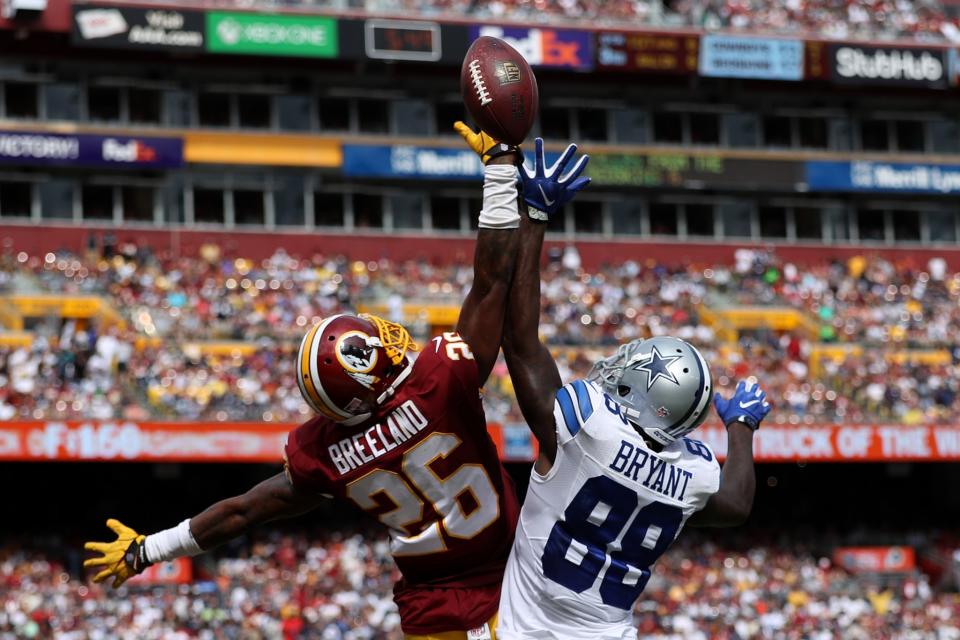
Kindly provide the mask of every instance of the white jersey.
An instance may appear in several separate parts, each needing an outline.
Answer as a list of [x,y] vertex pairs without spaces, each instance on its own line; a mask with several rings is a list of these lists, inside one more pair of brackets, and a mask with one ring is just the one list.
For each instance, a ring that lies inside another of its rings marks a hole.
[[559,390],[554,409],[558,438],[558,453],[552,469],[544,476],[533,471],[505,573],[501,597],[497,635],[501,640],[551,639],[596,640],[637,638],[631,610],[650,578],[651,566],[675,539],[688,517],[702,508],[719,487],[720,467],[711,449],[701,442],[684,438],[655,453],[622,416],[617,404],[590,381],[577,380]]

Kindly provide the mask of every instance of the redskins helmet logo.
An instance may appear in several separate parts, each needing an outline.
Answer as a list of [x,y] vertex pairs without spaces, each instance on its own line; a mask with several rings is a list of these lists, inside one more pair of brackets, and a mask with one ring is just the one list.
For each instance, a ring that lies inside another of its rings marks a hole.
[[335,355],[346,372],[352,374],[367,374],[375,367],[378,359],[377,349],[370,343],[374,342],[368,334],[358,330],[354,330],[343,333],[338,340],[335,346]]

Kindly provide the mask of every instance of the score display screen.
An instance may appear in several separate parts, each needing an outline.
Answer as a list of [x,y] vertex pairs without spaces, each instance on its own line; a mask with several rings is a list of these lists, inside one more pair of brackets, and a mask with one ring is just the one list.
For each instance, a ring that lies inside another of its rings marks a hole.
[[366,52],[368,57],[387,60],[428,61],[436,61],[441,57],[440,26],[434,23],[382,20],[367,20],[366,25]]

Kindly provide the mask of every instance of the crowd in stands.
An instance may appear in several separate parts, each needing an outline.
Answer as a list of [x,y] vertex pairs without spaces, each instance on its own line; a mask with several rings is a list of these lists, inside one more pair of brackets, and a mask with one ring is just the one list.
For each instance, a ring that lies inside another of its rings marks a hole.
[[[402,636],[391,590],[396,577],[385,536],[371,531],[348,530],[342,533],[269,533],[194,560],[194,580],[190,585],[152,586],[130,583],[118,592],[93,584],[76,570],[79,553],[68,546],[0,545],[0,638],[58,638],[62,640],[177,640],[189,638],[265,638],[289,640],[399,640]],[[831,562],[830,551],[783,539],[731,546],[688,531],[654,566],[652,577],[633,613],[641,638],[690,640],[768,638],[942,640],[960,639],[960,596],[933,586],[925,574],[915,573],[890,583],[853,575]]]
[[193,584],[156,586],[132,581],[117,594],[105,584],[98,586],[76,572],[77,554],[72,548],[0,545],[0,638],[57,638],[61,640],[185,640],[189,638],[214,638],[290,640],[400,640],[399,617],[392,599],[392,586],[397,578],[386,537],[371,534],[326,532],[313,535],[267,535],[218,554],[218,558],[199,557],[195,562]]
[[397,0],[205,0],[208,5],[251,7],[275,6],[328,11],[363,11],[369,13],[461,18],[465,16],[481,20],[543,24],[590,25],[639,27],[646,26],[724,30],[754,34],[761,33],[802,35],[835,39],[899,39],[929,42],[960,41],[960,24],[949,2],[941,0],[588,0]]
[[[293,355],[305,330],[327,315],[377,303],[392,320],[406,323],[417,337],[430,339],[424,316],[404,317],[404,303],[458,306],[469,288],[473,271],[467,263],[437,265],[427,262],[353,261],[341,256],[291,257],[281,251],[261,263],[223,256],[215,246],[204,247],[199,256],[166,258],[130,244],[99,248],[87,256],[6,254],[0,257],[0,294],[101,295],[125,323],[37,318],[31,344],[0,344],[0,419],[127,418],[298,421],[308,415],[296,387]],[[588,373],[591,364],[624,341],[666,333],[687,339],[703,350],[721,389],[750,374],[762,379],[776,403],[772,420],[782,423],[876,420],[916,423],[950,422],[960,416],[960,279],[940,258],[921,264],[858,256],[845,261],[799,266],[762,251],[741,251],[730,265],[668,265],[630,261],[586,271],[575,249],[551,251],[543,273],[541,332],[555,351],[565,380]],[[701,315],[743,305],[794,309],[807,323],[792,331],[744,330],[731,341],[723,326]],[[501,364],[486,389],[491,420],[519,421],[507,371]]]
[[942,640],[960,638],[960,600],[956,593],[937,593],[923,574],[892,586],[856,577],[805,545],[781,540],[778,545],[756,545],[744,551],[734,551],[683,533],[680,543],[661,558],[635,612],[641,637],[695,640],[728,640],[752,638],[792,638],[865,640],[871,638]]

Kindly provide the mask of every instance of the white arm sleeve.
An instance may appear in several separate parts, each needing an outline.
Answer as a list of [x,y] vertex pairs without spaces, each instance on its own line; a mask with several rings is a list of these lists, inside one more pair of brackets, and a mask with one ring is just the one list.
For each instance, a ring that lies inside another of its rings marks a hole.
[[203,552],[194,538],[189,525],[190,520],[186,519],[175,527],[147,536],[144,543],[147,560],[154,563],[169,560],[180,557],[197,555]]
[[506,229],[514,229],[519,227],[520,217],[518,206],[518,198],[517,183],[519,179],[519,170],[514,165],[488,165],[484,169],[483,203],[478,222],[479,228]]

